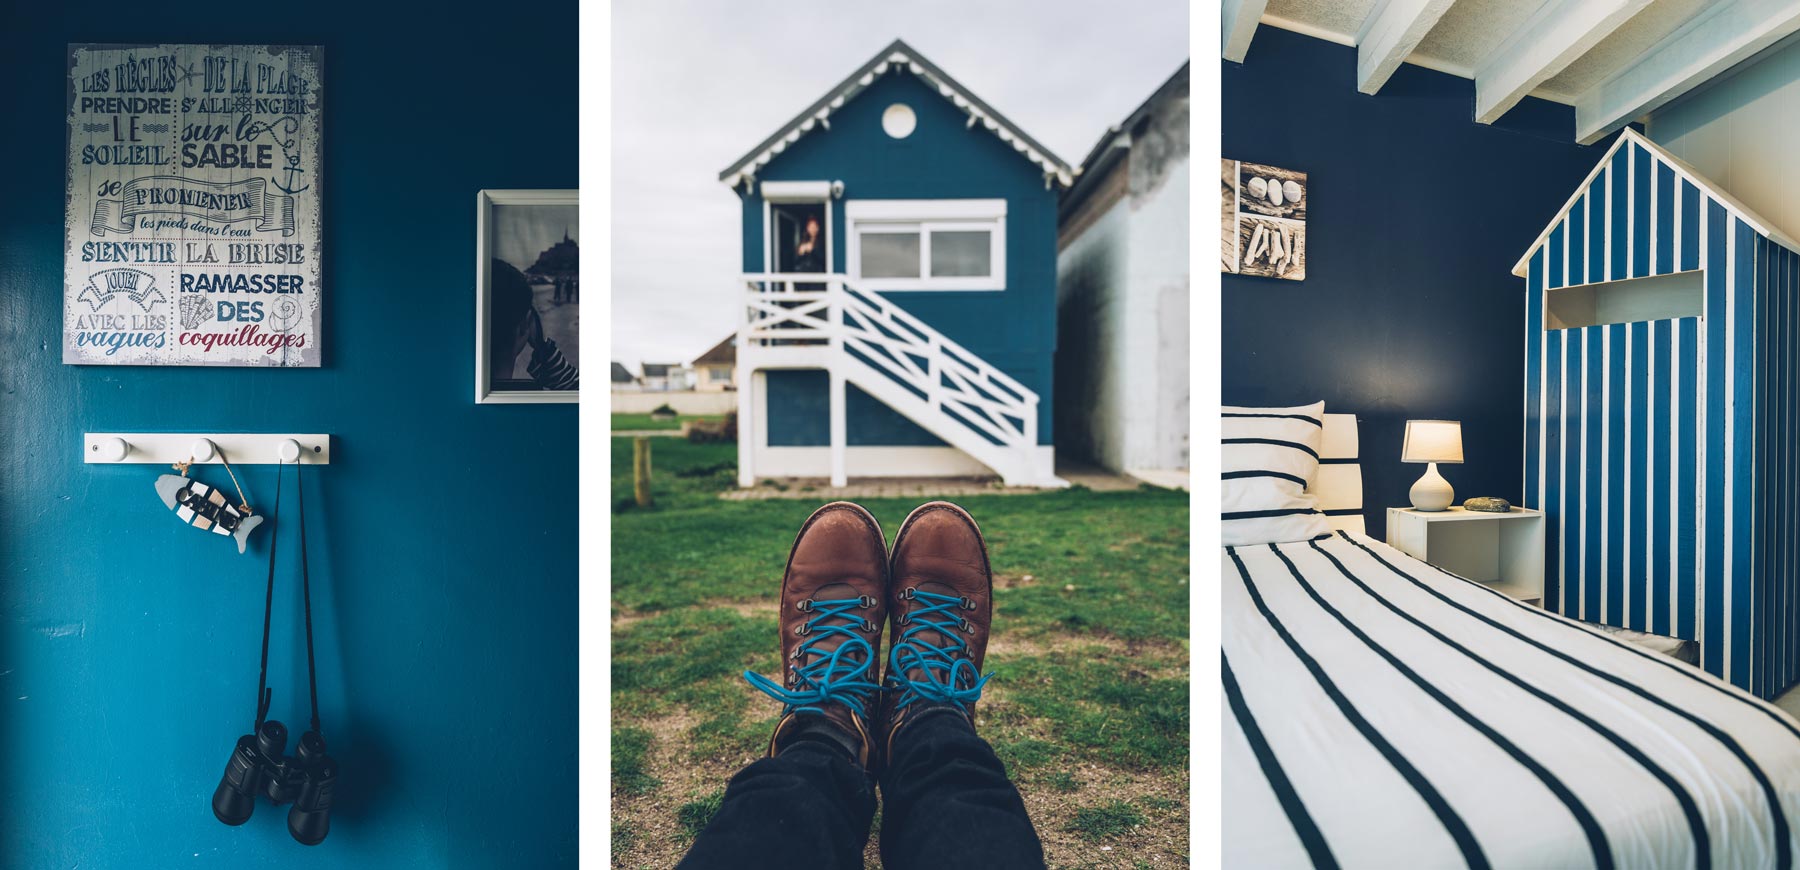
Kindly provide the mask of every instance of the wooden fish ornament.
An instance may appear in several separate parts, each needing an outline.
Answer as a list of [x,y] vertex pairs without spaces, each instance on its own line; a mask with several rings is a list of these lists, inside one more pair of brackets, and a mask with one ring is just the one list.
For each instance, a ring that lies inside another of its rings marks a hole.
[[174,511],[181,520],[197,528],[235,539],[240,554],[245,553],[248,535],[262,522],[262,517],[246,513],[238,507],[230,504],[224,493],[201,482],[177,474],[163,474],[156,481],[155,488],[165,505]]

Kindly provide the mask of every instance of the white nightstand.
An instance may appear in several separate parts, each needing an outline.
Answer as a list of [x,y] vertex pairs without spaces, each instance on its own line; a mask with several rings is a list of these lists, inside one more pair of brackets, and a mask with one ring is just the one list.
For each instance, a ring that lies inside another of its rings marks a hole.
[[1542,606],[1545,526],[1542,511],[1516,507],[1508,513],[1477,512],[1454,507],[1439,512],[1424,512],[1406,508],[1387,509],[1387,543],[1413,557],[1469,579],[1479,581],[1515,599]]

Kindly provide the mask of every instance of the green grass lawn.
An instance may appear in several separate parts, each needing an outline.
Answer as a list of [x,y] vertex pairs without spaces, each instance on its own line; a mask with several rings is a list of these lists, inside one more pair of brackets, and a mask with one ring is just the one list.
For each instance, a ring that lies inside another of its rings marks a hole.
[[[1186,493],[1148,488],[1104,494],[1080,489],[1036,495],[995,495],[958,498],[983,527],[996,577],[995,623],[986,666],[997,673],[978,708],[977,727],[1006,762],[1033,815],[1052,867],[1172,867],[1185,865],[1188,773],[1188,510]],[[775,607],[785,558],[797,529],[823,499],[724,501],[717,496],[735,484],[735,447],[653,440],[653,508],[639,508],[632,499],[630,439],[614,438],[613,448],[613,774],[615,867],[670,867],[704,823],[730,775],[763,752],[779,706],[746,686],[741,671],[778,672],[779,648]],[[916,500],[874,499],[865,502],[890,539]]]
[[611,417],[611,431],[642,431],[679,430],[684,422],[695,420],[717,421],[724,418],[720,416],[692,415],[678,415],[675,419],[661,420],[655,419],[649,414],[613,413]]

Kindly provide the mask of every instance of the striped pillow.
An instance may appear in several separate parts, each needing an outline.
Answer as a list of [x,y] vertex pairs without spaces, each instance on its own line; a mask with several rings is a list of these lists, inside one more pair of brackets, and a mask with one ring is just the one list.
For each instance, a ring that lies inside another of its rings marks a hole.
[[1222,477],[1223,545],[1235,546],[1304,541],[1332,532],[1325,515],[1318,510],[1315,498],[1305,492],[1317,476],[1323,432],[1323,401],[1311,405],[1283,408],[1224,407],[1222,417]]

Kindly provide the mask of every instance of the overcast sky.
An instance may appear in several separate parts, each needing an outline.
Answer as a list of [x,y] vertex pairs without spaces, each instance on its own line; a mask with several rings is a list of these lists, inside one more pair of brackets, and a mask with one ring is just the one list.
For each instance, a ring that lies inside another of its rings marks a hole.
[[1130,0],[1123,2],[1052,0],[886,0],[618,0],[613,5],[613,356],[634,369],[642,362],[689,362],[735,329],[741,230],[737,197],[716,178],[718,173],[899,37],[1066,161],[1077,164],[1110,125],[1123,120],[1188,58],[1188,0]]

